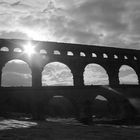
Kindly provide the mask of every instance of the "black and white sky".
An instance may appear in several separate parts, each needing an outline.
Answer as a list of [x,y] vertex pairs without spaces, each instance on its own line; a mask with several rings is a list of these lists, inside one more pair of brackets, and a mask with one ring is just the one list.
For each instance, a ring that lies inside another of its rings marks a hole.
[[[71,43],[94,44],[118,47],[123,48],[140,49],[140,0],[18,0],[0,0],[0,38],[14,38],[29,39],[48,41],[66,42]],[[21,77],[17,79],[17,83],[20,83],[19,80],[21,78],[25,86],[31,80],[30,71],[24,70],[27,65],[22,62],[18,61],[11,61],[3,70],[3,79],[8,79],[3,81],[3,85],[9,85],[10,81],[9,78],[14,79],[15,75]],[[66,66],[58,64],[50,64],[48,69],[45,69],[43,73],[43,84],[46,85],[45,81],[50,80],[47,84],[48,85],[51,83],[57,84],[61,83],[71,83],[72,75],[65,71],[67,70]],[[87,67],[88,73],[84,72],[87,78],[85,81],[89,84],[94,79],[94,82],[99,83],[108,80],[104,73],[101,67],[99,71],[98,65],[91,65]],[[124,65],[120,79],[124,77],[124,82],[131,78],[134,83],[137,82],[137,78],[134,72],[128,67]],[[95,78],[90,79],[89,72]],[[21,69],[17,68],[19,65],[25,68]],[[56,65],[60,65],[59,71]],[[55,76],[51,76],[53,72],[55,72]],[[48,70],[53,69],[51,72]],[[18,65],[17,67],[13,66]],[[123,73],[125,70],[125,74]]]

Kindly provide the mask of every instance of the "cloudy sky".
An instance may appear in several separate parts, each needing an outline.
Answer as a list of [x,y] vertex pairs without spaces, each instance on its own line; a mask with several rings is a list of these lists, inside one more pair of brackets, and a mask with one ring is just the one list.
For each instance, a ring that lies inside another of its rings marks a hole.
[[[0,0],[0,38],[14,38],[31,39],[47,41],[67,42],[71,43],[94,44],[112,46],[126,48],[136,49],[140,49],[140,0],[18,0]],[[43,85],[58,84],[62,83],[67,85],[72,83],[72,76],[66,66],[58,64],[48,65],[44,71],[42,81],[43,81]],[[10,79],[15,79],[15,82],[15,83],[19,83],[19,79],[25,84],[22,85],[25,85],[31,81],[30,70],[28,71],[27,65],[18,61],[11,61],[3,70],[3,85],[9,85]],[[88,85],[93,82],[100,83],[104,83],[108,82],[107,77],[103,70],[96,65],[91,65],[87,67],[88,74],[87,72],[84,73],[87,78],[85,81]],[[131,78],[134,83],[136,83],[137,79],[134,72],[126,66],[122,70],[121,78],[124,82]],[[20,65],[23,69],[17,69],[16,65]],[[94,79],[89,76],[89,74],[93,75]],[[20,78],[16,79],[14,78],[15,76]],[[57,66],[55,65],[59,65],[59,69]],[[26,66],[26,70],[23,70]],[[45,82],[50,81],[46,84]]]

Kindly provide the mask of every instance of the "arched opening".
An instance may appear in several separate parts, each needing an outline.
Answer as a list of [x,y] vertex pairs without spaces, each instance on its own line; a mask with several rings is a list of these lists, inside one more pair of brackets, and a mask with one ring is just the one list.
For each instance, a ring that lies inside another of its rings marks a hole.
[[108,58],[108,55],[104,53],[103,56],[103,58]]
[[101,95],[97,95],[95,99],[97,99],[103,101],[108,101],[106,98]]
[[54,50],[54,54],[56,55],[60,55],[61,54],[60,51],[56,50]]
[[14,51],[15,52],[21,52],[23,51],[19,48],[15,48]]
[[80,56],[83,57],[85,57],[86,56],[84,52],[80,52]]
[[120,111],[121,113],[120,106],[119,108],[118,104],[113,96],[111,97],[105,97],[102,95],[97,95],[92,102],[93,117],[98,118],[106,118],[110,119],[117,118],[120,116]]
[[118,57],[115,53],[114,58],[114,59],[118,59]]
[[96,57],[98,56],[94,53],[92,53],[92,57]]
[[134,60],[137,60],[137,58],[138,57],[134,56]]
[[89,64],[85,67],[84,76],[84,84],[87,85],[108,85],[109,83],[108,75],[107,74],[105,69],[101,66],[97,64]]
[[40,52],[40,54],[47,54],[47,51],[43,49],[41,49]]
[[129,58],[126,56],[124,56],[124,59],[127,60]]
[[2,47],[0,50],[1,51],[8,52],[9,50],[10,49],[6,47]]
[[15,59],[14,60],[8,61],[5,65],[2,70],[2,77],[1,82],[2,80],[2,85],[0,86],[6,87],[10,87],[15,86],[13,87],[25,86],[23,87],[28,86],[32,86],[32,80],[31,71],[28,65],[28,64],[21,60]]
[[48,86],[46,85],[51,86],[72,86],[73,84],[73,76],[70,69],[69,68],[69,67],[62,63],[58,62],[54,62],[47,64],[44,68],[44,69],[42,73],[42,86]]
[[122,84],[138,84],[138,78],[136,73],[134,69],[131,67],[127,65],[122,65],[119,70],[119,83]]
[[97,95],[93,101],[92,106],[93,113],[93,117],[99,118],[106,117],[110,117],[111,115],[109,103],[108,99],[107,99],[101,95]]
[[59,118],[67,118],[74,117],[74,107],[70,101],[66,98],[63,96],[53,96],[53,97],[49,102],[47,106],[47,111],[48,111],[47,113],[48,117]]
[[90,117],[90,118],[94,120],[95,118],[95,120],[99,118],[101,119],[101,117],[103,122],[105,118],[106,119],[111,119],[115,118],[114,119],[119,117],[120,115],[120,111],[121,111],[117,102],[115,98],[114,97],[101,95],[98,94],[93,100],[89,99],[91,100],[85,100],[82,104],[82,108],[80,113],[80,117],[83,122],[85,117],[85,119]]
[[73,52],[69,51],[67,53],[68,56],[73,56],[74,55]]

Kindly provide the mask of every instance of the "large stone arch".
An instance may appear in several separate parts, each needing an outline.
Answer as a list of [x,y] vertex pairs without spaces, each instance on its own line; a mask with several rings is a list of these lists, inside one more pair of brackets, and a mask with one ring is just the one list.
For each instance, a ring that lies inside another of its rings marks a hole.
[[46,112],[49,118],[50,117],[59,117],[64,118],[71,117],[75,117],[75,108],[73,104],[70,99],[64,96],[60,95],[54,95],[56,96],[51,96],[53,97],[49,98],[46,108],[45,106],[46,110]]
[[[136,116],[137,115],[137,111],[136,109],[126,96],[120,91],[112,87],[108,86],[104,86],[103,88],[104,88],[106,92],[102,93],[99,94],[101,95],[106,98],[107,98],[110,103],[113,104],[110,106],[114,107],[112,106],[116,107],[115,111],[114,109],[111,111],[114,111],[114,114],[117,113],[118,118],[123,119],[130,119]],[[118,109],[118,114],[117,112]]]
[[81,121],[82,117],[85,117],[90,118],[90,122],[94,114],[93,115],[93,111],[94,111],[92,107],[93,107],[93,103],[96,97],[96,96],[100,95],[107,99],[108,101],[108,110],[110,114],[108,115],[111,117],[119,119],[131,119],[136,116],[137,112],[136,110],[126,97],[120,92],[116,90],[115,89],[108,86],[100,86],[100,90],[94,90],[92,91],[88,90],[89,96],[88,94],[88,98],[85,97],[83,101],[81,102],[80,109],[79,108],[80,112],[79,114],[83,114],[85,115],[80,115],[79,120]]
[[110,117],[112,112],[111,113],[110,103],[108,99],[101,95],[97,95],[92,102],[93,113],[94,117],[98,117],[96,118],[101,117]]
[[126,117],[128,116],[124,116],[125,111],[124,106],[124,101],[126,101],[128,106],[127,105],[128,109],[132,106],[131,105],[130,103],[127,99],[120,95],[117,95],[117,94],[113,92],[108,91],[104,94],[105,93],[100,93],[92,99],[93,116],[94,114],[97,117],[106,117],[117,118],[117,119]]
[[7,60],[4,65],[2,69],[1,82],[1,86],[7,87],[12,86],[32,86],[32,71],[28,63],[20,59],[13,59],[11,60]]
[[139,84],[139,79],[137,73],[138,73],[136,68],[130,65],[125,64],[120,66],[118,75],[119,79],[119,83],[122,84]]
[[105,67],[97,63],[90,63],[86,65],[84,71],[83,75],[84,79],[84,85],[109,85],[109,79],[106,69],[104,68]]
[[[64,86],[68,85],[69,86],[73,86],[74,82],[73,84],[73,75],[71,69],[64,63],[57,61],[52,61],[54,62],[50,62],[45,65],[43,70],[42,73],[42,86],[51,85],[57,86],[58,85]],[[51,82],[51,81],[48,80],[52,80],[52,82],[52,83],[45,83],[45,81],[47,82]]]

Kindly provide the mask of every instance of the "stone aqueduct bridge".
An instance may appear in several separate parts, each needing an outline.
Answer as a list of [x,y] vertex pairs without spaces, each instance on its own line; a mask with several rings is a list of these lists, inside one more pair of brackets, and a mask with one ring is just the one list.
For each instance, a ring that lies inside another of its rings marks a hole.
[[[50,63],[51,62],[60,62],[66,64],[70,69],[73,75],[74,85],[75,86],[83,86],[84,84],[83,76],[84,70],[87,65],[91,63],[95,63],[101,65],[106,71],[108,75],[109,79],[109,85],[119,85],[119,80],[118,76],[119,70],[122,65],[128,65],[132,67],[135,71],[138,77],[139,83],[140,83],[140,50],[121,49],[109,47],[101,47],[93,45],[93,46],[86,45],[72,44],[62,43],[50,42],[46,42],[32,41],[32,45],[33,43],[36,47],[36,50],[37,54],[36,54],[31,58],[27,57],[27,55],[23,53],[15,52],[13,51],[17,48],[20,48],[23,52],[23,45],[28,43],[28,41],[24,40],[16,40],[0,39],[0,48],[5,47],[7,47],[9,51],[7,52],[0,51],[0,75],[2,75],[2,69],[6,63],[10,60],[15,59],[19,59],[25,61],[29,66],[32,72],[32,86],[35,87],[41,87],[41,83],[42,72],[46,64]],[[48,53],[46,54],[40,54],[39,52],[43,50],[44,50]]]
[[[138,50],[123,49],[108,47],[99,46],[91,45],[93,46],[88,45],[74,44],[62,43],[50,42],[32,41],[32,44],[36,46],[36,52],[32,57],[27,57],[27,54],[24,53],[23,45],[29,42],[27,40],[9,39],[0,39],[0,49],[2,50],[3,46],[7,48],[7,51],[0,51],[0,80],[2,75],[2,70],[6,63],[11,60],[16,59],[22,60],[28,64],[31,70],[32,74],[32,87],[25,88],[21,87],[10,87],[8,88],[0,87],[0,98],[1,110],[9,110],[8,104],[15,107],[15,102],[22,102],[25,106],[29,105],[32,109],[34,116],[38,116],[41,112],[42,108],[48,105],[49,100],[54,96],[59,96],[61,95],[70,100],[74,106],[76,114],[79,116],[80,110],[82,110],[84,103],[85,102],[93,100],[98,95],[103,95],[109,101],[112,112],[124,114],[127,116],[134,113],[132,110],[133,106],[127,101],[130,99],[136,99],[140,98],[140,85],[120,85],[118,76],[119,70],[122,65],[128,65],[132,67],[135,71],[137,75],[139,84],[140,84],[140,51]],[[73,75],[74,86],[48,87],[42,87],[42,73],[44,66],[51,62],[60,62],[66,64],[70,69]],[[91,63],[95,63],[101,65],[106,71],[108,75],[109,81],[109,86],[85,86],[84,83],[83,75],[85,67]],[[22,51],[20,52],[15,52],[16,49]]]

